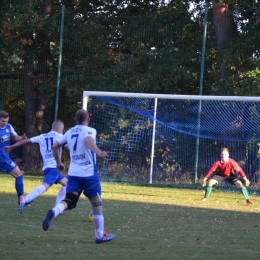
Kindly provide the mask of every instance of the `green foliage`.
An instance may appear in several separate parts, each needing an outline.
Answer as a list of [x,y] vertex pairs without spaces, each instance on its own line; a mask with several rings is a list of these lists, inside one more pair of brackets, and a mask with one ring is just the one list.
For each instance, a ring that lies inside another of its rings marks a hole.
[[[169,4],[163,4],[159,1],[143,1],[139,3],[131,3],[125,8],[119,8],[125,1],[113,1],[114,5],[108,5],[105,1],[96,5],[90,5],[88,1],[78,1],[73,4],[65,1],[66,6],[64,27],[61,78],[62,103],[59,114],[64,119],[64,111],[75,110],[80,104],[82,90],[114,91],[155,93],[198,94],[200,77],[203,23],[205,6],[200,4],[194,6],[193,10],[188,11],[189,1],[175,1]],[[61,20],[61,10],[59,5],[52,5],[51,16],[44,16],[42,2],[36,1],[26,1],[26,5],[16,1],[10,6],[8,1],[3,1],[2,16],[2,26],[0,39],[2,43],[0,67],[3,75],[9,74],[10,79],[19,73],[20,81],[11,83],[17,89],[25,87],[21,84],[23,69],[23,50],[26,45],[33,46],[33,53],[34,79],[36,83],[41,78],[37,74],[43,43],[38,28],[50,36],[50,56],[48,60],[48,84],[40,84],[40,90],[45,92],[47,100],[45,111],[47,121],[52,121],[56,90],[58,58],[60,42],[59,35]],[[253,72],[259,67],[259,61],[255,58],[259,39],[257,17],[257,2],[249,3],[241,0],[235,10],[237,23],[240,27],[238,38],[224,44],[220,59],[225,62],[228,80],[219,79],[219,73],[217,48],[215,40],[211,9],[209,13],[203,94],[214,94],[223,93],[230,95],[258,95],[258,74]],[[97,15],[97,11],[103,4],[103,13]],[[234,50],[230,59],[230,47]],[[247,23],[241,22],[249,18]]]
[[[205,75],[207,82],[206,92],[203,94],[228,95],[232,95],[259,96],[258,88],[253,88],[259,83],[259,75],[256,73],[251,73],[259,68],[260,61],[259,59],[258,48],[260,41],[259,34],[256,32],[260,29],[258,20],[259,4],[255,1],[239,1],[239,3],[232,1],[221,1],[229,4],[232,8],[229,10],[234,10],[234,19],[237,29],[237,36],[234,38],[230,38],[221,44],[221,46],[216,46],[214,43],[214,37],[212,37],[210,33],[210,39],[207,39],[207,50],[205,71]],[[224,64],[224,68],[225,73],[224,77],[220,77],[220,64]],[[213,31],[213,24],[209,24],[209,29]],[[211,10],[209,13],[209,21],[211,18]],[[233,9],[232,4],[237,4]],[[218,47],[221,47],[221,52],[219,51]],[[209,78],[212,83],[209,83],[208,78]]]
[[[127,7],[124,0],[108,1],[100,1],[93,3],[85,0],[75,1],[63,1],[65,8],[63,39],[60,43],[61,17],[61,7],[58,1],[50,1],[50,12],[47,16],[43,6],[48,2],[39,0],[13,1],[2,0],[1,4],[0,17],[0,89],[0,107],[9,111],[19,133],[24,132],[25,126],[31,129],[48,131],[53,120],[56,106],[58,63],[61,43],[63,47],[61,55],[62,60],[58,108],[58,118],[64,121],[67,128],[74,124],[73,118],[75,110],[82,106],[82,90],[174,94],[199,94],[201,74],[202,51],[205,2],[194,0],[191,9],[191,1],[128,1]],[[242,95],[259,96],[259,46],[260,42],[259,27],[259,1],[233,1],[225,0],[233,14],[237,28],[237,37],[230,39],[218,46],[216,40],[215,28],[212,9],[209,10],[206,39],[205,68],[203,76],[203,95]],[[162,155],[165,160],[162,165],[168,165],[171,160],[179,164],[177,158],[172,158],[164,151]],[[37,120],[27,123],[30,118],[39,118],[39,113],[43,118],[43,126],[38,129]],[[27,72],[29,73],[32,85],[28,92]],[[29,110],[32,114],[28,115],[25,107],[30,105],[34,109]],[[221,64],[225,73],[225,77],[220,77]],[[40,106],[43,111],[37,111],[39,101],[43,101]],[[24,93],[31,94],[25,98]]]

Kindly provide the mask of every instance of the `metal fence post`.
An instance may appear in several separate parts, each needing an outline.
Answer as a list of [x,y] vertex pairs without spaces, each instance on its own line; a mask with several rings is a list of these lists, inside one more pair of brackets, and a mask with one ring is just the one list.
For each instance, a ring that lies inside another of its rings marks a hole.
[[62,51],[63,40],[63,36],[64,20],[64,10],[65,8],[63,4],[62,6],[62,14],[61,21],[60,38],[60,45],[59,54],[58,65],[57,82],[56,94],[55,109],[55,116],[54,120],[57,120],[58,111],[59,99],[60,80],[61,70]]
[[[206,3],[205,12],[204,26],[203,37],[202,56],[201,66],[200,81],[199,95],[202,95],[203,81],[204,70],[205,56],[206,37],[207,27],[207,23],[208,7],[208,3]],[[198,117],[197,131],[196,146],[195,165],[195,171],[194,182],[197,183],[198,175],[198,167],[199,149],[199,143],[200,125],[201,107],[201,100],[199,100]]]

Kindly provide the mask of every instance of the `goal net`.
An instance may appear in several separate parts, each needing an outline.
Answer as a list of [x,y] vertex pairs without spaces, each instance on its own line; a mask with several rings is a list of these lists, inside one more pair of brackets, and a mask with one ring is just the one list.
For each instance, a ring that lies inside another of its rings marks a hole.
[[157,184],[195,184],[206,172],[213,162],[220,158],[220,148],[227,147],[230,151],[230,157],[238,162],[254,185],[257,185],[260,172],[260,102],[260,98],[254,97],[236,97],[176,95],[166,95],[133,93],[99,92],[83,91],[83,108],[89,111],[91,117],[90,126],[97,128],[97,144],[103,150],[109,151],[109,157],[104,160],[98,160],[99,173],[102,179],[112,179],[118,181],[126,181],[143,182]]

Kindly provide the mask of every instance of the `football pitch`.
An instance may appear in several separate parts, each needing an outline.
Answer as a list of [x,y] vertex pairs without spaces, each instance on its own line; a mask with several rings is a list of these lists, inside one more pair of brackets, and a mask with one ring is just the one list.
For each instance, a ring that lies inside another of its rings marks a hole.
[[[109,243],[98,244],[94,243],[94,224],[88,221],[88,215],[91,210],[90,203],[82,195],[76,208],[55,219],[47,232],[42,230],[42,221],[48,210],[54,206],[56,195],[60,186],[56,185],[25,208],[24,212],[21,216],[18,211],[17,198],[14,186],[14,178],[6,174],[0,174],[0,260],[28,260],[61,259],[65,260],[90,259],[121,260],[166,259],[212,259],[221,260],[242,259],[240,260],[260,259],[260,197],[252,195],[253,205],[247,205],[241,193],[213,191],[208,201],[201,202],[204,192],[200,190],[154,187],[125,184],[102,183],[103,195],[102,193],[105,222],[105,230],[116,235],[115,239]],[[41,183],[42,176],[25,174],[24,181],[26,194]]]

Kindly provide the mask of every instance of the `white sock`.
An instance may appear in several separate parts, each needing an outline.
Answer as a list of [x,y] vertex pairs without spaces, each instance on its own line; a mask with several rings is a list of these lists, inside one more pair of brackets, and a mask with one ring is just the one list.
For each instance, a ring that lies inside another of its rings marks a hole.
[[59,203],[59,204],[55,206],[52,210],[54,210],[55,214],[55,218],[56,217],[62,213],[64,211],[65,207],[63,203]]
[[25,197],[25,202],[29,203],[30,202],[32,201],[39,196],[45,192],[46,190],[45,186],[43,184],[38,186],[28,194]]
[[99,239],[101,239],[104,235],[104,219],[103,215],[93,215],[94,223],[95,233],[95,237]]
[[56,206],[65,198],[66,192],[66,186],[62,186],[60,189],[56,198],[56,201],[55,206]]

